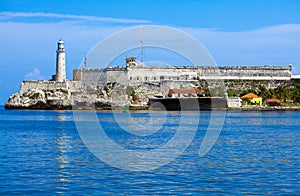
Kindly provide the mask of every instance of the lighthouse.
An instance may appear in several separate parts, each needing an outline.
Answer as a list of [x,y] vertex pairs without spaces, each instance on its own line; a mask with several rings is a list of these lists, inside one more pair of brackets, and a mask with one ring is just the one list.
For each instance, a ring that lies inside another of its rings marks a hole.
[[64,42],[60,39],[57,44],[56,59],[56,70],[55,81],[61,82],[66,81],[66,72],[65,53]]

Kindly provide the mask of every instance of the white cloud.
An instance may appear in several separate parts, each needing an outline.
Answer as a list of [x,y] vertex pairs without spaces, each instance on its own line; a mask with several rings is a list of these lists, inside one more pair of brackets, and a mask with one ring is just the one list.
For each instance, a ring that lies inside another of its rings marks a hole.
[[[43,17],[72,18],[75,20],[66,20],[49,23],[40,21],[35,23],[17,22],[13,20],[0,21],[0,37],[5,38],[0,40],[0,44],[4,46],[0,51],[5,58],[1,60],[6,62],[2,65],[16,64],[17,65],[27,66],[27,69],[33,69],[32,65],[39,64],[43,64],[44,66],[39,67],[42,72],[50,75],[55,70],[54,65],[56,41],[61,38],[65,41],[67,52],[67,72],[70,74],[73,69],[78,67],[84,57],[88,52],[97,42],[110,35],[122,29],[137,25],[132,23],[120,23],[116,25],[111,25],[111,23],[102,23],[99,25],[94,25],[93,19],[102,21],[101,17],[54,14],[40,13],[6,12],[5,16],[25,17],[32,15],[32,17]],[[221,31],[217,29],[195,28],[178,28],[191,35],[205,46],[211,54],[218,65],[278,65],[287,66],[291,63],[294,69],[294,73],[300,73],[300,24],[284,24],[237,32],[231,32]],[[77,22],[81,17],[85,21],[80,23]],[[12,54],[18,54],[19,58],[15,58]],[[22,58],[22,63],[18,62]],[[85,22],[86,19],[91,22]],[[157,59],[148,59],[152,61]],[[147,47],[145,51],[147,55]]]
[[285,24],[283,25],[279,25],[260,28],[246,31],[234,32],[226,32],[214,29],[205,30],[196,28],[183,28],[184,31],[190,34],[205,45],[205,46],[216,60],[217,64],[222,65],[273,65],[288,66],[289,64],[293,64],[294,73],[300,73],[300,24]]
[[107,22],[114,23],[125,23],[123,24],[132,23],[137,23],[135,24],[141,23],[139,24],[146,23],[150,23],[150,21],[146,20],[141,20],[122,18],[102,17],[91,16],[83,15],[60,14],[54,13],[34,12],[33,12],[0,12],[0,19],[5,19],[22,18],[24,21],[24,18],[47,18],[66,19],[72,20],[91,21]]
[[26,74],[25,76],[25,80],[43,80],[47,79],[45,76],[41,75],[40,70],[38,68],[34,68],[34,69],[33,71]]

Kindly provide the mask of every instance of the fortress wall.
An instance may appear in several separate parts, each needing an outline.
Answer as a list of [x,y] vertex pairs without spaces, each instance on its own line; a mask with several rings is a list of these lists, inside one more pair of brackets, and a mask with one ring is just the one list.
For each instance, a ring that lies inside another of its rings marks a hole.
[[289,80],[291,76],[291,72],[290,67],[268,66],[224,66],[220,67],[204,67],[200,76],[200,77],[205,78],[211,78],[215,76],[222,76],[222,78],[227,79],[243,79],[247,80],[251,79],[256,80],[267,80],[271,79],[276,80]]
[[168,67],[131,67],[129,73],[129,80],[134,81],[138,81],[142,82],[149,81],[154,81],[152,82],[163,80],[187,80],[191,79],[196,78],[197,74],[197,69],[193,68],[188,68]]
[[184,66],[178,67],[134,67],[130,68],[129,77],[130,81],[142,82],[149,81],[172,80],[188,80],[207,79],[212,80],[212,79],[235,80],[290,80],[291,76],[291,71],[289,67],[267,66],[224,66],[220,67],[216,66],[198,66],[194,67]]
[[48,90],[63,89],[67,89],[67,87],[68,87],[66,82],[48,81],[35,81],[31,80],[33,81],[23,81],[21,84],[20,89],[20,93],[21,95],[26,92],[33,89]]
[[120,82],[118,83],[124,82],[128,82],[128,75],[126,70],[113,70],[111,71],[107,71],[105,72],[106,76],[106,80],[105,83],[112,82]]
[[121,78],[128,77],[126,72],[125,69],[120,69],[116,70],[112,69],[82,69],[80,70],[75,71],[77,72],[73,72],[80,76],[80,77],[73,75],[73,79],[77,79],[75,80],[80,81],[84,84],[105,84],[109,82],[113,82],[118,80]]
[[20,95],[22,95],[27,92],[31,90],[37,90],[50,91],[54,91],[60,89],[68,90],[68,91],[72,92],[76,92],[80,91],[83,87],[82,82],[80,81],[67,81],[63,82],[51,81],[23,81],[20,87],[20,92],[19,90]]
[[84,83],[92,84],[96,84],[100,81],[106,80],[106,75],[104,73],[104,69],[81,69],[81,81]]
[[261,81],[268,80],[289,81],[291,78],[291,67],[275,66],[178,66],[174,67],[170,66],[169,67],[165,66],[161,67],[157,66],[153,66],[151,67],[131,67],[127,70],[124,68],[117,67],[113,67],[102,69],[81,69],[81,80],[83,83],[96,84],[105,84],[108,82],[112,82],[120,80],[121,77],[125,80],[128,79],[131,84],[134,84],[146,82],[159,82],[164,80],[177,81],[213,80],[256,80]]
[[82,79],[82,70],[78,69],[74,69],[76,70],[73,70],[73,81],[81,81]]
[[68,90],[69,88],[71,92],[75,92],[81,90],[82,88],[82,82],[80,81],[66,81],[67,83]]

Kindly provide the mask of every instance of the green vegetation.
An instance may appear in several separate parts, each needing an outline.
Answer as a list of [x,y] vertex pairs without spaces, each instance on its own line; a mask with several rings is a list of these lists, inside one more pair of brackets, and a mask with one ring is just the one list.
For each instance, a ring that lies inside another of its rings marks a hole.
[[246,105],[251,105],[252,104],[250,99],[246,98],[242,100],[246,103],[248,104]]
[[264,99],[273,98],[279,99],[280,100],[284,102],[288,101],[286,100],[291,100],[295,103],[299,103],[300,101],[300,89],[299,84],[294,84],[290,86],[278,86],[278,87],[274,89],[270,89],[266,90],[265,88],[261,88],[258,94],[260,96]]
[[204,96],[210,96],[214,97],[216,96],[223,97],[225,92],[224,93],[224,89],[215,87],[211,88],[203,88],[202,92],[206,95]]
[[259,94],[253,89],[247,89],[249,90],[245,90],[241,93],[240,93],[239,97],[240,95],[240,97],[245,95],[249,93]]
[[227,93],[229,97],[237,96],[238,95],[237,92],[236,93],[233,89],[229,89],[228,88]]
[[299,103],[300,103],[300,84],[298,83],[294,83],[293,86],[294,84],[294,88],[292,90],[291,94],[291,98],[294,102]]
[[292,103],[299,104],[300,102],[300,84],[298,83],[295,83],[291,84],[287,84],[280,86],[274,89],[267,89],[263,86],[261,85],[258,89],[257,91],[253,89],[249,89],[244,91],[241,93],[240,92],[240,96],[242,96],[248,93],[252,93],[256,94],[261,97],[262,97],[263,100],[274,98],[272,99],[278,99],[282,101],[280,102],[287,103]]
[[[278,99],[280,100],[282,105],[299,105],[300,103],[300,83],[286,83],[282,85],[272,89],[272,88],[268,89],[266,88],[267,84],[261,85],[257,87],[257,85],[255,88],[255,84],[250,85],[248,86],[252,86],[251,88],[243,90],[242,92],[237,89],[235,89],[235,85],[233,84],[229,84],[230,88],[226,91],[229,97],[238,96],[240,97],[249,93],[253,93],[261,97],[262,97],[263,101],[265,101],[268,99]],[[224,94],[224,90],[214,87],[215,88],[201,87],[197,87],[202,90],[200,91],[203,93],[207,96],[223,96]]]
[[202,93],[206,94],[204,95],[209,97],[210,96],[211,96],[209,88],[204,88],[203,90],[202,88]]
[[134,96],[135,94],[134,87],[132,86],[127,86],[126,93],[128,96]]

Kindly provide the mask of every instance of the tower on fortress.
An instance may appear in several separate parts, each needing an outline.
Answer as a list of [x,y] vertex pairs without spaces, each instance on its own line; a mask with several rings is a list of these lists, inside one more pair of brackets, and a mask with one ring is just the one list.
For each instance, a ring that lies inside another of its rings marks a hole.
[[56,59],[56,75],[53,76],[52,80],[60,82],[66,81],[66,68],[65,53],[64,42],[60,39],[57,44]]

